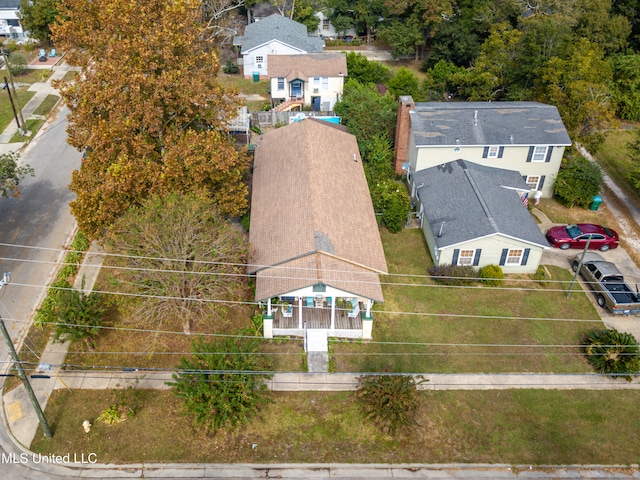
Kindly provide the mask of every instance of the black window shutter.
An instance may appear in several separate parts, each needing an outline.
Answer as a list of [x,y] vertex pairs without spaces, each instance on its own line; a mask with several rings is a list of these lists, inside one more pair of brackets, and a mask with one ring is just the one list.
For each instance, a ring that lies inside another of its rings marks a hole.
[[534,152],[534,148],[532,145],[529,149],[529,150],[526,162],[530,162],[532,161],[532,157]]
[[538,187],[540,189],[542,189],[544,184],[545,178],[544,174],[543,176],[540,177]]
[[473,261],[473,266],[478,266],[479,264],[480,257],[481,253],[481,249],[477,249],[475,252],[474,258]]
[[499,146],[498,157],[498,158],[502,158],[503,157],[504,147],[505,146],[501,146],[500,148]]
[[459,249],[454,249],[453,253],[452,264],[453,266],[457,265],[457,263],[459,255]]
[[502,252],[499,264],[500,266],[504,266],[505,264],[509,249],[503,249]]
[[550,162],[554,146],[549,146],[547,150],[547,154],[545,160],[545,162]]
[[488,157],[489,147],[484,147],[483,153],[483,157],[481,158],[486,158]]
[[530,248],[528,248],[524,250],[523,259],[522,257],[521,265],[523,266],[527,264],[528,258],[530,252]]

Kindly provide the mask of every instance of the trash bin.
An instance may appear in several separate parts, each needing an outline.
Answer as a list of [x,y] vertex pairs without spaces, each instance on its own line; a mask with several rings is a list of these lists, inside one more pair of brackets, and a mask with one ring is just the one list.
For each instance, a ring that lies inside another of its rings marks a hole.
[[252,72],[253,76],[253,81],[257,83],[260,79],[260,72]]
[[593,197],[592,202],[590,206],[590,210],[597,211],[599,207],[602,202],[602,198],[598,195]]

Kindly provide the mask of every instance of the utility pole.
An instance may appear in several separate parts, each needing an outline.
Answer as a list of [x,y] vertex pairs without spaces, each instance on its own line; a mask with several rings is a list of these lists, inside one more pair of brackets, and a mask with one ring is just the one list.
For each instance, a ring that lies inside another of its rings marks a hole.
[[17,115],[16,109],[10,87],[9,86],[6,76],[4,78],[5,84],[6,85],[2,88],[7,90],[14,115],[15,120],[18,127],[18,129],[21,133],[22,129]]
[[[19,133],[24,136],[28,136],[29,134],[22,114],[22,110],[20,107],[16,90],[12,74],[10,68],[7,54],[5,49],[0,47],[4,60],[5,66],[9,76],[11,87],[15,101],[17,105],[18,114],[22,128],[21,128],[19,124]],[[6,77],[5,82],[6,84]]]
[[[0,330],[5,339],[10,351],[11,356],[13,360],[19,376],[23,383],[26,391],[30,399],[38,417],[44,436],[49,439],[52,438],[52,434],[43,412],[36,397],[25,373],[14,346],[6,327],[3,319],[0,316]],[[0,281],[0,289],[11,281],[9,272],[5,272],[3,277]]]

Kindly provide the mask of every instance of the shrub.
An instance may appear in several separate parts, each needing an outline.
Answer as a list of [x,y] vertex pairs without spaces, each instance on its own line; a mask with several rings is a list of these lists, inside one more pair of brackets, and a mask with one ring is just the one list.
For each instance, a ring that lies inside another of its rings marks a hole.
[[114,425],[123,421],[125,418],[116,404],[114,404],[103,410],[97,418],[97,420],[102,422],[110,426]]
[[550,278],[548,271],[543,265],[539,265],[535,274],[534,275],[534,280],[538,282],[541,286],[545,287],[547,286],[549,282],[548,281]]
[[416,424],[415,417],[419,407],[419,399],[417,395],[417,385],[425,381],[422,377],[418,377],[418,382],[413,376],[403,375],[370,375],[358,377],[358,386],[356,394],[360,407],[366,418],[372,421],[386,433],[393,434],[397,431],[405,430]]
[[238,74],[240,70],[238,65],[235,61],[229,60],[227,60],[227,61],[223,67],[223,72],[226,74]]
[[554,186],[554,193],[563,204],[569,207],[577,205],[586,209],[592,201],[593,197],[599,193],[602,180],[602,173],[598,165],[582,157],[573,157],[563,161]]
[[392,233],[397,233],[402,229],[406,222],[410,208],[410,201],[404,186],[399,183],[392,180],[383,180],[370,185],[370,191],[375,212],[379,214],[379,222],[384,226]]
[[172,375],[174,382],[168,382],[174,393],[183,399],[186,413],[194,416],[194,423],[203,427],[207,430],[217,430],[227,425],[234,427],[247,422],[268,400],[264,393],[266,387],[264,380],[271,377],[267,372],[260,373],[269,367],[256,353],[260,344],[254,337],[240,336],[219,338],[208,344],[200,338],[192,344],[192,356],[182,357],[176,373]]
[[640,350],[637,341],[633,335],[628,333],[621,333],[614,329],[607,329],[594,332],[587,338],[586,342],[585,353],[589,362],[597,372],[621,377],[631,380],[630,374],[637,374],[640,369]]
[[504,274],[500,266],[496,265],[486,265],[479,270],[479,278],[481,278],[483,283],[489,286],[500,286],[503,282]]
[[13,53],[9,58],[9,67],[12,75],[16,76],[20,75],[25,72],[27,68],[28,62],[25,56],[19,53]]
[[434,266],[429,269],[429,273],[433,277],[435,281],[443,285],[458,286],[463,286],[472,285],[476,282],[477,276],[477,272],[475,268],[471,266],[463,266],[446,264],[444,265]]

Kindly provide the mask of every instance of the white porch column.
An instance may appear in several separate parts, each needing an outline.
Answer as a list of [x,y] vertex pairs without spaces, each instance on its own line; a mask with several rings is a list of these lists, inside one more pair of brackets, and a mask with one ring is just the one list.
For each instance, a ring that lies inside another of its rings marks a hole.
[[301,329],[303,328],[302,317],[302,306],[303,302],[302,301],[302,296],[298,297],[298,301],[299,323],[299,327],[297,328]]
[[267,315],[270,316],[272,315],[271,304],[271,299],[270,297],[267,301]]
[[333,331],[335,328],[335,310],[336,304],[336,300],[335,296],[332,300],[331,311],[330,323],[330,327]]
[[373,302],[371,299],[367,299],[366,306],[366,315],[368,318],[371,317],[370,311],[373,304]]

